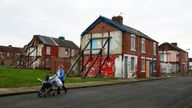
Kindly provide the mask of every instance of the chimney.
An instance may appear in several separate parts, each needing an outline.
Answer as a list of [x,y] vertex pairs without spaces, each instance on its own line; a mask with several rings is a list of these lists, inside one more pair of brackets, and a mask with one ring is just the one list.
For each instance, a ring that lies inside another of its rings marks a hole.
[[113,21],[118,24],[123,25],[123,17],[121,16],[113,16],[112,18],[112,22]]
[[63,36],[61,36],[57,39],[64,41],[65,39],[65,37]]
[[13,45],[8,45],[9,48],[13,47],[11,46]]
[[177,43],[175,42],[170,44],[173,44],[171,45],[177,46]]

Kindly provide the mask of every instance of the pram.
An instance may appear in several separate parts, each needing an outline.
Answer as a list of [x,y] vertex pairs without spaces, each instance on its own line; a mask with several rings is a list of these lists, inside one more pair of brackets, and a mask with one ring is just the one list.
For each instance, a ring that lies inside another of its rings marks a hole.
[[37,78],[38,80],[42,82],[42,86],[38,93],[39,98],[40,97],[44,96],[42,97],[47,97],[52,95],[53,97],[55,95],[55,91],[53,90],[55,86],[56,87],[61,87],[63,85],[60,79],[55,75],[50,77],[47,75],[46,74],[45,79],[44,81],[39,78]]

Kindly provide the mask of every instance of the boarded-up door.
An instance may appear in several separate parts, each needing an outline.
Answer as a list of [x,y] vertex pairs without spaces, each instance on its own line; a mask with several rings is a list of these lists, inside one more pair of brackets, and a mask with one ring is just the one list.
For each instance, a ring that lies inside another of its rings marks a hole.
[[125,74],[124,78],[127,78],[128,76],[128,57],[126,55],[125,59],[124,70],[125,70],[124,73],[125,71],[124,76]]
[[149,78],[150,76],[150,63],[148,59],[146,62],[146,78]]

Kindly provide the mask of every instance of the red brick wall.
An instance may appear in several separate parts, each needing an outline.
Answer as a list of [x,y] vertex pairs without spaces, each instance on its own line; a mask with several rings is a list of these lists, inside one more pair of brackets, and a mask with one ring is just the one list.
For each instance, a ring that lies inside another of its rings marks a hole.
[[[139,78],[141,77],[145,77],[146,76],[146,72],[141,72],[141,57],[150,58],[156,58],[157,62],[156,66],[157,70],[157,76],[160,76],[160,67],[159,67],[160,65],[158,51],[158,42],[156,47],[157,49],[157,53],[155,56],[153,53],[153,41],[151,40],[145,39],[145,52],[147,53],[141,53],[141,37],[137,36],[135,37],[136,41],[135,43],[136,51],[131,51],[131,34],[129,33],[124,33],[123,36],[123,45],[122,43],[123,47],[122,46],[123,50],[123,54],[134,55],[138,56],[138,60],[137,69],[136,73]],[[146,63],[145,64],[146,66]]]
[[[145,49],[146,53],[141,53],[141,37],[136,36],[136,51],[132,51],[130,50],[131,48],[131,39],[130,35],[132,34],[128,33],[123,33],[122,48],[122,55],[125,54],[133,55],[137,55],[138,57],[138,61],[137,72],[136,72],[139,77],[145,77],[146,75],[146,73],[144,72],[140,72],[141,70],[141,56],[150,58],[156,58],[157,60],[157,74],[160,75],[160,73],[158,67],[160,63],[159,64],[158,52],[157,55],[153,55],[153,41],[149,40],[146,39],[145,42],[145,46],[146,44]],[[89,33],[101,33],[111,31],[109,32],[113,31],[115,31],[119,30],[115,28],[108,25],[108,24],[101,22],[103,23],[101,23],[96,26],[91,30],[90,29]],[[158,49],[158,45],[157,43],[157,47]]]
[[90,29],[89,33],[101,33],[111,31],[115,31],[119,30],[115,28],[111,26],[110,26],[107,24],[103,22],[101,23],[96,26],[91,30]]
[[[42,50],[42,57],[43,63],[42,61],[41,67],[45,67],[46,63],[46,58],[49,58],[51,63],[51,57],[58,57],[58,47],[56,46],[44,45],[43,49]],[[49,55],[46,54],[46,47],[51,47],[51,54]]]

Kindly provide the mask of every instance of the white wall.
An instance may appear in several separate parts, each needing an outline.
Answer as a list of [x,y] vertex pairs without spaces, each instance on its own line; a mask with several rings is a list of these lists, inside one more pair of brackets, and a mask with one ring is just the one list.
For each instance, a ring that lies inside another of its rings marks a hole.
[[[110,36],[112,37],[110,40],[110,54],[121,54],[122,52],[122,32],[120,31],[113,31],[115,32],[110,32]],[[84,35],[81,41],[81,48],[83,49],[89,41],[90,37],[90,34],[85,34],[87,35]],[[106,33],[96,33],[92,34],[93,39],[94,38],[99,37],[108,37],[108,32],[104,32]],[[96,43],[97,48],[101,48],[102,46],[102,40],[100,39],[98,39]],[[107,44],[104,52],[107,53]],[[106,39],[104,39],[103,41],[103,45],[105,43]],[[89,54],[89,51],[86,51],[85,54]],[[88,49],[90,48],[89,46]]]
[[[133,76],[133,73],[134,75],[137,70],[138,56],[132,55],[124,54],[124,58],[122,67],[123,73],[123,77],[126,78],[126,77],[131,78],[136,76]],[[128,68],[127,66],[128,71],[127,75],[129,76],[125,76],[125,57],[128,57],[128,64],[127,62]],[[131,57],[134,57],[134,61],[135,59],[134,64],[134,71],[131,70]]]
[[120,54],[115,60],[115,78],[122,78],[123,77],[122,68],[122,56]]

